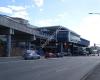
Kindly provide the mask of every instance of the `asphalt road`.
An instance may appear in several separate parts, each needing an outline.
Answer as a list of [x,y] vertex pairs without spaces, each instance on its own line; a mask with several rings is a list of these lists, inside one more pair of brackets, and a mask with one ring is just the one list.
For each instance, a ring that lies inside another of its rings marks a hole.
[[32,60],[25,60],[27,61],[23,60],[9,61],[4,61],[2,62],[1,60],[0,65],[0,80],[79,80],[90,71],[98,64],[100,63],[100,57],[96,56],[96,57],[89,56],[91,57],[68,57],[58,58],[48,59]]

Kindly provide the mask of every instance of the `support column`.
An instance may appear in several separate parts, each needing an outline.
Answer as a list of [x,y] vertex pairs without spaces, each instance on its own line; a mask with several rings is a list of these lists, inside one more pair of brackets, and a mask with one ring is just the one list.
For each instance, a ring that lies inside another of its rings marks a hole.
[[74,50],[74,44],[72,42],[72,55],[74,56],[75,55]]
[[11,44],[11,34],[8,34],[7,37],[7,56],[9,57],[11,54],[11,49],[12,51]]
[[27,49],[31,49],[31,42],[30,41],[26,41],[26,43]]
[[11,53],[12,49],[11,44],[12,40],[11,39],[11,35],[14,35],[14,29],[9,28],[11,29],[8,30],[7,39],[7,55],[5,56],[9,56],[7,57],[11,56]]
[[61,41],[61,53],[63,53],[63,43]]
[[31,49],[31,42],[28,42],[28,48]]

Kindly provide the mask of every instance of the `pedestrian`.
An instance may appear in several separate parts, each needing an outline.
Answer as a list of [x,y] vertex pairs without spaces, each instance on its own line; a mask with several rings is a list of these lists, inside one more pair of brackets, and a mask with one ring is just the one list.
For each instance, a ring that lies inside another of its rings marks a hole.
[[100,50],[97,50],[97,53],[99,57],[99,54]]

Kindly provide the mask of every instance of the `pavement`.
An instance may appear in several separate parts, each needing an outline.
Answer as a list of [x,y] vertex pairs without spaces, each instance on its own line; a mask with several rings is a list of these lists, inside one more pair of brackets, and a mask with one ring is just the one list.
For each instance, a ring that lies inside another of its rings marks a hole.
[[[89,73],[91,73],[95,71],[95,67],[97,70],[97,66],[99,65],[100,61],[100,57],[98,56],[85,56],[83,57],[71,57],[55,58],[46,59],[32,60],[23,60],[17,59],[13,61],[9,58],[8,58],[9,60],[8,61],[4,60],[0,61],[0,80],[92,80],[89,76],[93,75]],[[98,74],[99,79],[93,79],[96,80],[100,80],[100,78]]]
[[[18,56],[14,57],[0,57],[0,62],[4,62],[15,61],[19,61],[24,60],[22,56]],[[43,59],[41,60],[45,59],[42,55],[40,58],[41,59]],[[38,60],[37,58],[36,60]]]
[[0,62],[13,61],[21,60],[24,59],[20,56],[16,56],[18,57],[0,57]]
[[83,79],[85,80],[100,80],[100,64],[98,64],[91,72],[86,78]]

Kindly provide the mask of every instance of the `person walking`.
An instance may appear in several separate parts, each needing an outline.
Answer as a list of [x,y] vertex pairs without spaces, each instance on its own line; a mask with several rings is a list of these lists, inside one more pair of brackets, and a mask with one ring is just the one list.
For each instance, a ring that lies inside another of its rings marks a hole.
[[97,50],[97,53],[99,57],[100,50]]

